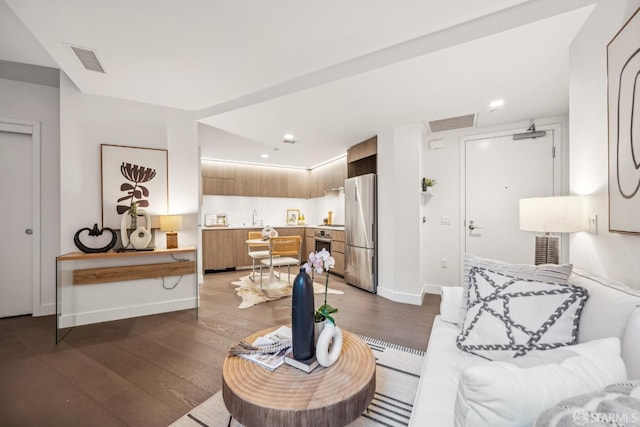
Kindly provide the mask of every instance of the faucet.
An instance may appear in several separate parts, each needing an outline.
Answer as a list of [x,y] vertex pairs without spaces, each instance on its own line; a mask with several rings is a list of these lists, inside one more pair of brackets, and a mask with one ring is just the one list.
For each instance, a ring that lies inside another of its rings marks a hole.
[[252,213],[252,226],[255,226],[257,223],[257,211],[254,209]]

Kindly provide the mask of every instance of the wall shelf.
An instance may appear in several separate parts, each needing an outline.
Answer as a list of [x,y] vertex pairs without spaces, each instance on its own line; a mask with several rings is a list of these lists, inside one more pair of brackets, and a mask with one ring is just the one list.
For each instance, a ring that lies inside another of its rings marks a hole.
[[[178,310],[195,309],[196,320],[198,315],[197,248],[192,246],[175,249],[158,249],[151,251],[145,251],[90,253],[73,252],[56,257],[56,343],[60,342],[73,327],[105,321]],[[165,280],[169,277],[176,277],[174,285],[165,286]],[[185,285],[177,287],[183,276],[187,277]],[[188,285],[191,277],[193,277],[193,285]]]

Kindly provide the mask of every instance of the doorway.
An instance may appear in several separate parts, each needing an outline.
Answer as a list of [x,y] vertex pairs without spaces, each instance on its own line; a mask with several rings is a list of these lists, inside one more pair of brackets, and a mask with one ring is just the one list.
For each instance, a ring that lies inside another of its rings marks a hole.
[[561,191],[561,168],[560,125],[539,128],[546,131],[546,136],[530,139],[513,140],[513,132],[484,136],[471,137],[462,141],[461,153],[463,165],[462,169],[461,216],[464,228],[461,234],[461,266],[463,266],[465,253],[514,263],[533,264],[535,248],[535,233],[519,231],[519,198],[540,197],[559,195]]
[[6,202],[3,217],[6,227],[2,230],[6,249],[0,260],[0,268],[3,273],[3,279],[0,283],[0,317],[4,317],[28,314],[39,314],[40,298],[40,232],[39,228],[40,212],[40,186],[39,182],[40,154],[40,129],[38,123],[13,120],[0,119],[0,177],[4,184],[0,188],[0,198]]

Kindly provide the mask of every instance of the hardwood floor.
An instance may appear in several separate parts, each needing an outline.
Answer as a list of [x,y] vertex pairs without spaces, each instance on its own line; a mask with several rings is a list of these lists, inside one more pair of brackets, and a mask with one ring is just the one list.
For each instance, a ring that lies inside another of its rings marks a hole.
[[[237,309],[240,300],[230,282],[244,275],[247,271],[207,274],[200,293],[201,303],[197,322],[193,310],[169,313],[77,327],[59,344],[55,345],[54,316],[33,318],[28,316],[0,319],[0,426],[166,426],[221,389],[221,369],[228,347],[257,330],[290,322],[290,298],[262,304],[243,310]],[[425,350],[433,319],[439,309],[439,296],[428,295],[422,306],[398,304],[346,284],[338,277],[331,275],[330,287],[344,291],[344,295],[329,295],[329,302],[340,310],[336,317],[338,325],[352,332],[417,349]],[[321,305],[322,295],[316,295],[316,306]]]

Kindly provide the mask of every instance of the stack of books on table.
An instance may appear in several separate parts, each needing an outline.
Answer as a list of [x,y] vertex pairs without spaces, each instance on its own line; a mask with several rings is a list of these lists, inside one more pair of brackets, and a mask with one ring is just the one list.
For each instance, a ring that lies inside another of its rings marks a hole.
[[[284,363],[285,354],[292,349],[291,347],[287,347],[276,353],[272,354],[263,353],[245,354],[240,354],[239,356],[257,364],[271,371],[273,371]],[[270,345],[283,340],[291,340],[291,327],[281,326],[280,328],[263,336],[257,338],[252,344],[255,346]]]
[[296,360],[293,356],[293,350],[289,350],[284,357],[284,362],[289,365],[301,370],[307,373],[309,373],[315,369],[319,364],[314,354],[310,359],[304,360]]

